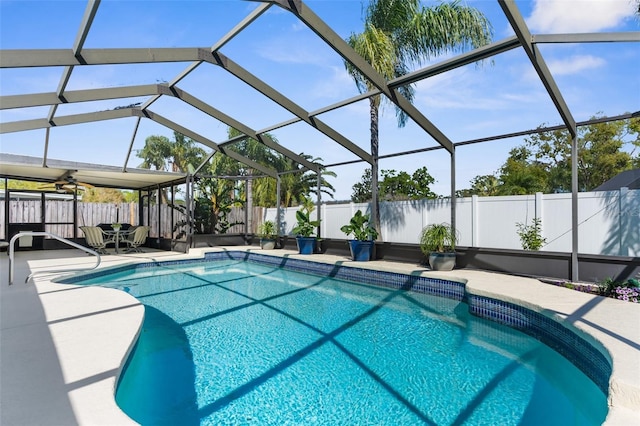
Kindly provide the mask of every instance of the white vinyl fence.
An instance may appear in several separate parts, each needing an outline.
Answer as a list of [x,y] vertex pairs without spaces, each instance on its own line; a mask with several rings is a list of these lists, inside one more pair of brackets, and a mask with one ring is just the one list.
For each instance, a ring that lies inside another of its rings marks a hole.
[[[571,252],[571,194],[546,194],[538,193],[534,195],[516,196],[457,198],[456,203],[456,225],[460,236],[459,245],[490,248],[521,249],[521,244],[517,231],[517,223],[531,225],[533,218],[541,218],[543,236],[547,240],[541,251]],[[618,191],[587,192],[578,194],[579,253],[590,254],[640,256],[640,190],[630,190],[623,188]],[[450,222],[450,201],[446,199],[381,203],[381,240],[391,242],[418,243],[421,230],[430,223]],[[367,204],[321,204],[321,235],[325,238],[347,238],[340,230],[358,209],[368,213],[371,207]],[[290,235],[296,222],[295,218],[296,206],[282,210],[282,234]],[[276,220],[276,208],[264,209],[262,220]],[[315,220],[315,210],[311,215]]]

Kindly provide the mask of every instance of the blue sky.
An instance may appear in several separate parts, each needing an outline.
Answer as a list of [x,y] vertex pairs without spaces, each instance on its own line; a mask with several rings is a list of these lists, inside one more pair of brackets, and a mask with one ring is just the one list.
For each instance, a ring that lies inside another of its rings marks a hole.
[[[462,141],[562,123],[560,117],[521,48],[499,55],[483,66],[471,65],[419,82],[416,87],[415,105],[454,142]],[[341,58],[290,14],[274,6],[222,49],[223,53],[310,112],[358,94],[355,85],[345,71]],[[88,48],[165,47],[210,47],[255,8],[257,3],[236,0],[196,1],[102,1],[84,47]],[[640,110],[640,43],[540,45],[540,49],[575,119],[580,122],[600,113],[609,116]],[[72,48],[86,5],[85,1],[0,1],[0,48],[5,49]],[[540,0],[515,2],[533,33],[604,32],[640,31],[639,19],[633,16],[633,0]],[[292,115],[216,66],[203,64],[177,86],[257,130],[290,119]],[[50,137],[49,157],[122,166],[133,134],[135,118],[53,128]],[[187,67],[186,63],[76,67],[66,90],[137,85],[168,81]],[[472,177],[497,172],[511,148],[523,142],[519,138],[462,147],[457,150],[457,189],[467,188]],[[357,159],[354,155],[303,123],[270,132],[288,149],[321,158],[328,164]],[[30,69],[0,69],[0,95],[55,91],[59,83],[62,67]],[[438,145],[412,122],[398,130],[393,108],[386,107],[380,121],[380,155]],[[149,109],[218,142],[226,139],[227,126],[173,99],[164,97]],[[343,38],[362,29],[363,2],[356,0],[326,0],[305,2]],[[438,182],[431,188],[438,194],[448,195],[450,182],[449,155],[443,150],[381,160],[380,168],[408,171],[425,166]],[[364,149],[369,150],[369,102],[363,101],[318,117]],[[0,153],[43,156],[45,130],[0,135]],[[466,1],[484,12],[493,24],[496,42],[513,34],[496,0]],[[336,199],[348,199],[366,164],[335,167]],[[65,115],[104,110],[146,99],[133,99],[62,105],[56,115]],[[142,121],[134,142],[134,149],[141,149],[147,136],[160,134],[172,137],[172,131],[146,119]],[[47,117],[48,107],[1,111],[0,122]],[[137,166],[141,160],[133,155],[128,166]]]

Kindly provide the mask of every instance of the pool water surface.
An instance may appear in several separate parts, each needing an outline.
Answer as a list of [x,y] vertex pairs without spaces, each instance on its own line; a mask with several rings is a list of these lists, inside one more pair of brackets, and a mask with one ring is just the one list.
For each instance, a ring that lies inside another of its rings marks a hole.
[[103,276],[83,283],[117,288],[132,294],[145,305],[145,319],[138,341],[117,387],[116,402],[131,418],[144,425],[217,425],[230,424],[281,425],[462,425],[533,425],[602,424],[607,414],[606,395],[574,365],[542,343],[518,331],[469,314],[466,303],[400,289],[391,289],[332,279],[244,261],[228,260],[183,265],[175,264]]

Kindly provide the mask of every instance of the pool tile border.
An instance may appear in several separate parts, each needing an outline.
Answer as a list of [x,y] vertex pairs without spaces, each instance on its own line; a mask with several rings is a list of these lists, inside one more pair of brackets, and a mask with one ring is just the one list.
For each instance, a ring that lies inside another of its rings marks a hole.
[[542,342],[562,355],[576,366],[599,387],[606,397],[609,392],[609,380],[612,373],[612,366],[604,355],[592,345],[573,331],[557,321],[542,314],[516,304],[488,297],[468,294],[466,300],[471,314],[503,324],[520,331]]
[[493,298],[467,293],[464,283],[429,277],[361,268],[349,265],[323,263],[284,256],[274,256],[242,251],[205,252],[204,258],[184,260],[154,261],[108,268],[62,279],[61,283],[72,284],[109,274],[130,270],[141,270],[152,267],[206,263],[213,261],[225,260],[248,261],[289,270],[396,289],[405,289],[451,299],[467,303],[471,314],[500,323],[530,335],[558,352],[575,365],[601,389],[606,397],[609,392],[609,380],[612,373],[612,367],[606,356],[574,331],[566,327],[556,320],[523,306]]
[[272,256],[246,252],[224,252],[222,253],[206,253],[205,259],[212,260],[228,259],[250,261],[269,266],[280,267],[295,271],[330,277],[343,280],[353,281],[390,288],[399,289],[403,288],[456,300],[462,301],[465,295],[464,283],[415,275],[409,275],[384,271],[379,271],[337,264],[328,264],[293,258]]

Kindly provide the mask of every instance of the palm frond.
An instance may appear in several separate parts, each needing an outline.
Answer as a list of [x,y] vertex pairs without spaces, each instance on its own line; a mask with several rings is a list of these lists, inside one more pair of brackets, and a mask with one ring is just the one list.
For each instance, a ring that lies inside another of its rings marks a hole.
[[366,23],[374,26],[388,33],[393,33],[397,29],[406,25],[407,21],[419,12],[420,3],[419,0],[374,0],[369,5],[367,12],[367,16]]
[[422,8],[418,14],[414,15],[407,25],[398,31],[398,54],[403,61],[418,65],[431,58],[449,52],[459,52],[482,46],[491,42],[493,32],[491,24],[485,16],[477,9],[462,5],[458,1],[448,3],[442,3],[435,6]]

